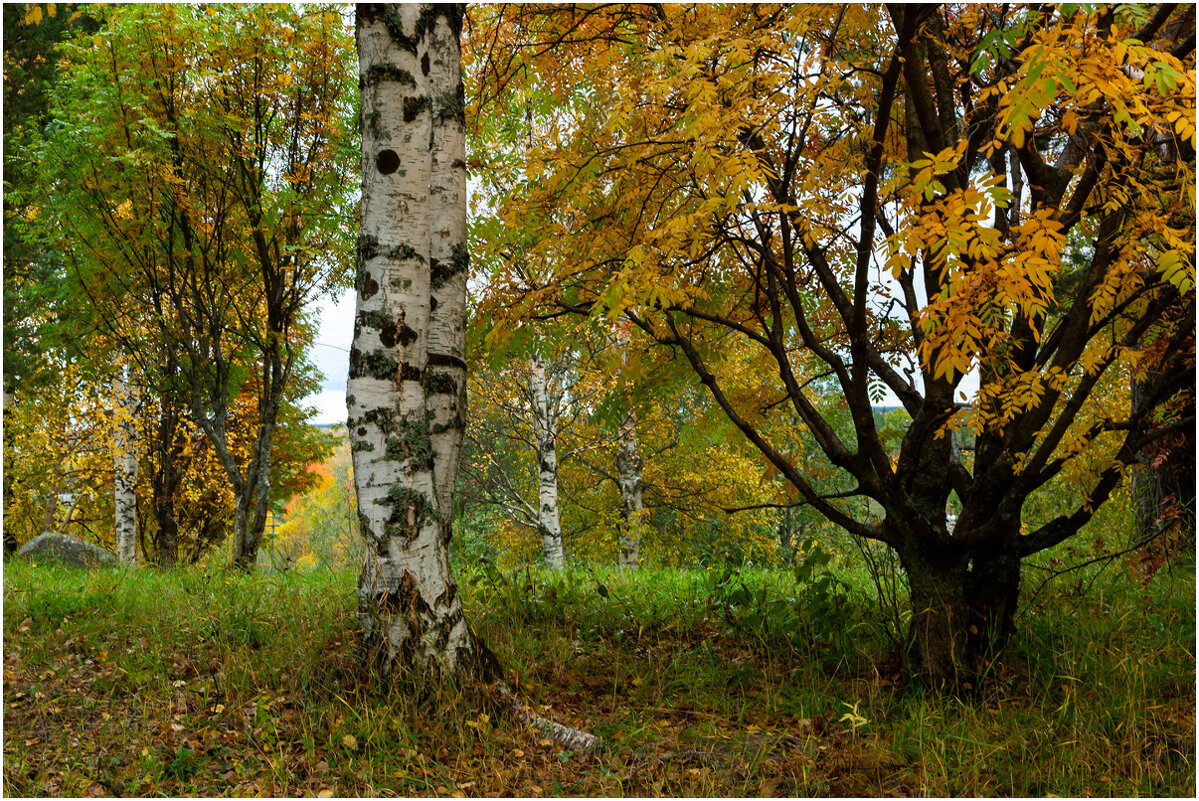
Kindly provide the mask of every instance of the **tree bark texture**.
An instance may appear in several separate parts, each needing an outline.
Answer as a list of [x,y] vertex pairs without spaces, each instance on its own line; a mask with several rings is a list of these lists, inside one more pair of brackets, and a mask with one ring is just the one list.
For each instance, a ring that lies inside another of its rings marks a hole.
[[620,492],[620,513],[621,521],[619,537],[620,550],[618,563],[621,568],[636,569],[640,563],[639,551],[641,531],[645,515],[643,500],[643,483],[642,476],[643,460],[639,454],[636,416],[633,411],[629,411],[620,425],[616,456],[617,475]]
[[1021,560],[1014,547],[1003,553],[989,553],[986,548],[967,550],[929,548],[914,540],[899,550],[901,562],[908,578],[912,613],[905,661],[912,674],[921,676],[932,688],[971,691],[980,687],[980,676],[991,659],[1001,651],[1011,636],[1019,592]]
[[546,566],[552,569],[561,569],[564,564],[564,553],[559,512],[557,440],[557,405],[551,395],[547,380],[545,363],[538,355],[531,359],[531,372],[530,383],[534,431],[537,454],[539,496],[538,515],[538,527],[541,535],[543,558]]
[[[1166,441],[1155,443],[1137,453],[1137,460],[1131,470],[1131,489],[1136,524],[1130,542],[1143,542],[1164,534],[1172,527],[1186,526],[1190,528],[1192,542],[1195,516],[1195,438],[1193,424]],[[1133,410],[1139,410],[1145,406],[1145,381],[1133,380],[1131,384],[1131,402]]]
[[440,676],[469,670],[486,661],[486,652],[467,625],[449,561],[453,493],[464,427],[466,230],[465,143],[459,40],[463,11],[459,5],[359,4],[357,15],[357,37],[362,93],[363,179],[354,340],[350,358],[347,406],[360,524],[369,552],[359,583],[359,614],[368,644],[376,648],[386,670],[418,669]]
[[128,363],[118,365],[117,375],[113,382],[114,408],[114,504],[115,530],[118,558],[123,565],[135,564],[137,539],[136,488],[138,467],[136,417],[138,402],[137,391],[132,380],[132,368]]
[[[639,548],[644,516],[642,471],[644,462],[639,453],[636,414],[630,402],[628,410],[619,427],[616,456],[617,480],[620,492],[620,519],[618,564],[620,568],[635,569],[640,563]],[[627,321],[622,321],[616,332],[616,347],[619,352],[622,374],[627,364],[630,326]]]
[[[178,489],[182,479],[181,461],[183,456],[183,444],[179,439],[178,432],[182,417],[181,409],[177,402],[163,394],[158,419],[158,429],[152,445],[158,449],[150,477],[153,511],[157,526],[153,541],[153,558],[159,568],[173,568],[178,560],[179,526],[175,506]],[[148,555],[150,551],[143,543],[143,549]]]

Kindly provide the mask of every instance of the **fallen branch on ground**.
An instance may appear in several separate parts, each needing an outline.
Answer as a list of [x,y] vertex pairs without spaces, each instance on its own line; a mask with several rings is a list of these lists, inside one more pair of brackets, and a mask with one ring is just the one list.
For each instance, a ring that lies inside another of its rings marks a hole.
[[603,744],[602,739],[595,735],[560,723],[535,712],[510,688],[501,681],[498,686],[500,692],[507,700],[516,719],[538,732],[544,737],[553,740],[569,750],[581,753],[591,753],[600,749]]

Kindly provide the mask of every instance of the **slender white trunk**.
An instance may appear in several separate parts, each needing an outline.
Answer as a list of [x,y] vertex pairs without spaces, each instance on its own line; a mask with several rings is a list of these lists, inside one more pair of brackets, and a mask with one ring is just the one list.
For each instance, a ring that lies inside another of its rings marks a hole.
[[[621,497],[620,506],[621,524],[619,534],[620,549],[618,563],[621,568],[636,569],[640,563],[639,550],[645,514],[643,503],[643,483],[642,476],[643,460],[639,454],[636,415],[631,405],[619,428],[616,458],[617,476]],[[628,336],[628,322],[623,321],[617,331],[616,345],[620,355],[622,374],[627,363]]]
[[114,411],[114,502],[116,541],[119,561],[130,566],[136,561],[136,488],[138,463],[137,454],[136,427],[137,391],[132,381],[132,368],[128,363],[118,366],[117,375],[113,382]]
[[617,475],[621,498],[620,507],[621,520],[619,564],[620,568],[636,568],[639,564],[639,548],[645,513],[643,502],[642,459],[638,450],[636,415],[630,410],[620,426],[616,457]]
[[359,613],[369,643],[378,648],[386,668],[419,668],[443,675],[475,667],[482,650],[466,622],[448,558],[453,492],[463,431],[465,283],[467,263],[465,207],[465,148],[459,42],[463,8],[457,5],[358,4],[357,25],[363,120],[363,187],[354,344],[351,352],[347,402],[360,525],[369,550],[359,585]]
[[564,564],[564,555],[558,503],[557,410],[549,389],[546,374],[546,366],[539,356],[534,356],[531,361],[531,373],[530,384],[538,470],[539,501],[537,521],[542,540],[543,560],[550,569],[561,569]]

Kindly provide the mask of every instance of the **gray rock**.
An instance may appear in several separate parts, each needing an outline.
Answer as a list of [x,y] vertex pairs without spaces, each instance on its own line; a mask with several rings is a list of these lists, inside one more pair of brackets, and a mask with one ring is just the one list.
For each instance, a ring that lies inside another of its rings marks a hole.
[[19,549],[17,556],[29,560],[55,560],[70,566],[88,567],[118,564],[116,556],[104,548],[56,533],[46,532],[33,539]]

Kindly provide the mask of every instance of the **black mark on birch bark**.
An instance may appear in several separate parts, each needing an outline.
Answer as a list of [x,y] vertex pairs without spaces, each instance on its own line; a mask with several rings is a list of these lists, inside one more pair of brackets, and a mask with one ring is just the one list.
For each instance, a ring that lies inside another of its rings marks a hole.
[[380,174],[387,175],[393,174],[399,169],[400,161],[398,154],[394,150],[388,149],[383,149],[377,154],[376,161],[376,166]]

